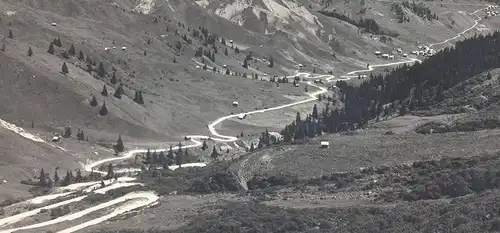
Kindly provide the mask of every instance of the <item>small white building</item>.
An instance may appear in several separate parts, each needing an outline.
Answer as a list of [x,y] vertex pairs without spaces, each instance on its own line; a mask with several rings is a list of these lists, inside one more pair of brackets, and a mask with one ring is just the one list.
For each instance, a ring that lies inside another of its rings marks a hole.
[[377,56],[380,56],[382,53],[379,51],[375,51],[375,53],[373,53]]
[[52,142],[59,142],[61,138],[59,137],[61,136],[55,136],[52,138]]
[[241,120],[244,119],[246,116],[246,114],[241,114],[237,117]]
[[57,23],[54,22],[50,25],[54,26],[57,26]]
[[389,58],[389,54],[382,54],[382,58],[387,59]]
[[400,53],[402,53],[402,49],[401,48],[397,48],[397,52]]
[[111,49],[109,47],[105,47],[105,51],[109,51]]
[[389,55],[389,59],[394,59],[394,55]]
[[122,47],[121,50],[127,50],[127,47]]
[[409,55],[406,53],[405,53],[401,56],[406,57]]
[[237,101],[233,101],[232,105],[235,107],[239,106],[239,102]]
[[329,146],[329,142],[327,141],[322,141],[320,142],[321,148],[328,148]]

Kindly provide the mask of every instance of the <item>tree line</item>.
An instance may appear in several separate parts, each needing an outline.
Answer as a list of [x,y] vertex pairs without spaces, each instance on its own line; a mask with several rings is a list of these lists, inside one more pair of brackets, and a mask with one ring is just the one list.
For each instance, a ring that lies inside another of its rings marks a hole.
[[298,114],[295,121],[285,127],[282,133],[285,142],[294,140],[298,140],[321,134],[322,132],[333,133],[361,128],[370,120],[377,119],[395,114],[404,115],[411,111],[427,109],[431,106],[440,102],[444,99],[443,92],[463,81],[475,75],[500,66],[500,34],[498,31],[488,35],[477,35],[459,42],[454,47],[446,48],[420,63],[416,63],[411,66],[405,64],[386,75],[376,75],[370,74],[370,79],[357,86],[351,85],[344,81],[338,81],[335,85],[339,88],[340,100],[345,104],[343,109],[330,109],[328,105],[321,112],[314,106],[312,113],[302,119]]
[[381,35],[385,35],[393,37],[396,37],[400,34],[397,33],[384,30],[379,25],[374,19],[367,19],[361,18],[357,21],[353,19],[348,16],[338,13],[334,10],[335,11],[329,11],[321,10],[317,12],[329,17],[333,17],[343,21],[345,21],[360,28],[363,28],[365,32],[368,32],[374,34]]

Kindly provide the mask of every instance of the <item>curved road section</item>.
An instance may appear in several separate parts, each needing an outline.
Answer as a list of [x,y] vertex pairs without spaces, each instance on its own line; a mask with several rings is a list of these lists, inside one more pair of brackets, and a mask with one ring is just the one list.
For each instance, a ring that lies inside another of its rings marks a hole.
[[[58,233],[72,233],[87,227],[95,225],[125,213],[154,205],[158,203],[159,198],[153,191],[141,192],[132,192],[107,202],[101,203],[78,212],[73,213],[66,215],[47,221],[26,226],[8,229],[9,226],[22,220],[39,214],[44,209],[50,209],[81,201],[87,197],[91,193],[99,193],[103,194],[110,190],[122,187],[141,185],[140,183],[134,182],[135,178],[131,177],[121,177],[115,181],[107,180],[102,188],[100,182],[90,182],[73,184],[62,188],[62,192],[38,197],[28,200],[22,203],[29,204],[39,204],[62,197],[72,195],[77,195],[80,191],[83,195],[67,199],[67,200],[28,211],[15,215],[0,219],[0,233],[9,233],[31,229],[35,229],[68,221],[76,220],[96,211],[112,208],[112,212],[107,214],[65,229],[58,231]],[[230,115],[222,117],[210,123],[208,128],[212,136],[198,135],[190,135],[186,136],[193,144],[183,146],[180,148],[192,148],[202,146],[201,140],[211,139],[218,142],[233,142],[237,140],[237,137],[219,134],[216,129],[217,125],[228,119],[237,117],[242,114],[248,115],[277,110],[310,102],[317,100],[317,96],[327,92],[327,88],[313,84],[309,80],[305,83],[320,90],[307,94],[310,98],[300,101],[271,108]],[[298,76],[304,79],[316,79],[321,78],[329,82],[344,80],[359,77],[354,74],[372,71],[375,67],[382,67],[400,65],[406,63],[422,62],[418,59],[412,58],[405,61],[374,65],[369,66],[368,69],[351,71],[345,75],[338,78],[332,75],[321,75],[313,76],[309,73],[298,73],[292,76]],[[135,154],[147,152],[147,149],[133,149],[123,154],[123,156],[104,159],[84,165],[85,171],[105,173],[94,169],[105,163],[132,158]],[[21,128],[0,119],[0,126],[10,130],[28,139],[38,142],[47,143],[37,136],[27,133]],[[478,25],[480,18],[479,16],[474,25],[453,37],[441,42],[430,44],[429,47],[436,45],[443,44],[458,38]],[[206,166],[202,163],[195,163],[191,164],[182,164],[186,167],[191,166]],[[481,9],[468,14],[473,15],[482,10]],[[156,151],[164,151],[169,150],[166,148],[161,148]],[[175,151],[179,147],[173,147]]]

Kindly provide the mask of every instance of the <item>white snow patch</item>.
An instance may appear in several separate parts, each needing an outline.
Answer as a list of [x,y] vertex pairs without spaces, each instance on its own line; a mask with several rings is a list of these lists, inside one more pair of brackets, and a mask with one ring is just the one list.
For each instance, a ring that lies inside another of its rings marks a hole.
[[[204,167],[207,165],[204,163],[185,163],[187,164],[182,164],[181,167]],[[175,170],[179,168],[179,166],[177,165],[171,165],[173,166],[169,166],[170,171],[171,170]]]
[[14,132],[21,136],[33,141],[38,142],[45,142],[44,140],[39,137],[29,133],[25,132],[24,129],[15,125],[0,119],[0,126],[4,128]]
[[149,14],[150,12],[153,8],[155,4],[156,0],[140,0],[139,4],[135,7],[135,10],[142,12],[144,14]]
[[7,11],[4,13],[8,16],[11,16],[17,13],[16,11]]
[[315,24],[315,21],[316,17],[309,12],[306,7],[305,7],[294,2],[289,1],[285,0],[282,0],[283,3],[297,15],[299,16],[306,21],[311,24]]

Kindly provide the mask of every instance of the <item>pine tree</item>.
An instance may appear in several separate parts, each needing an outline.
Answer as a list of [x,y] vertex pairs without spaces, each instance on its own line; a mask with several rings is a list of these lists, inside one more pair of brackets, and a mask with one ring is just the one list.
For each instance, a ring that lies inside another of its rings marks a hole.
[[53,182],[54,180],[55,185],[57,185],[60,180],[58,173],[58,169],[56,169],[54,175]]
[[245,59],[243,65],[243,67],[247,69],[248,68],[248,64],[247,59]]
[[250,151],[254,151],[255,149],[254,143],[252,142],[250,146]]
[[274,61],[272,57],[270,57],[269,60],[270,63],[269,63],[268,67],[273,68],[274,66]]
[[107,170],[106,179],[112,179],[114,176],[113,166],[112,163],[109,163],[107,167]]
[[83,141],[85,140],[85,138],[83,130],[78,129],[77,138],[78,140]]
[[33,119],[31,122],[31,127],[34,128],[35,128],[35,125]]
[[120,84],[116,89],[113,95],[115,98],[121,99],[121,95],[123,94],[122,84]]
[[116,74],[114,71],[112,75],[111,82],[112,84],[116,84],[118,81],[117,76],[116,78]]
[[13,37],[14,39],[13,34],[11,30],[9,30],[9,34],[8,37],[9,39],[13,39]]
[[204,70],[207,70],[208,68],[206,64],[203,64],[205,65],[201,68]]
[[60,38],[59,37],[55,39],[54,38],[53,44],[58,47],[62,47],[62,44]]
[[134,102],[135,102],[142,105],[143,103],[144,105],[144,103],[142,95],[142,91],[136,91],[135,93]]
[[63,133],[63,137],[66,138],[70,138],[72,134],[71,129],[71,128],[72,127],[68,126],[66,127],[65,128],[65,132]]
[[93,108],[94,107],[98,105],[98,103],[96,98],[93,94],[92,99],[90,102],[90,104]]
[[203,144],[201,148],[204,152],[208,147],[207,142],[206,144],[206,139],[205,141],[204,139]]
[[173,63],[177,63],[175,56],[173,58]]
[[68,55],[75,56],[76,55],[76,51],[73,43],[72,43],[68,52],[70,54]]
[[228,50],[226,46],[224,53],[225,56],[228,56]]
[[224,74],[229,75],[230,75],[230,73],[229,69],[226,69],[226,73]]
[[65,75],[69,73],[68,67],[67,66],[65,62],[64,62],[62,66],[62,68],[61,73]]
[[182,152],[181,150],[181,152],[177,154],[175,158],[176,160],[176,166],[177,164],[180,168],[182,164],[184,159],[183,157],[184,155]]
[[117,144],[115,146],[115,151],[118,152],[123,152],[125,148],[124,147],[123,141],[120,133],[119,136],[117,140]]
[[108,96],[108,92],[105,83],[103,86],[103,89],[101,93],[103,96]]
[[31,57],[33,54],[32,48],[29,46],[27,54],[28,57]]
[[3,53],[6,49],[5,43],[2,43],[1,51],[3,51]]
[[78,60],[83,61],[85,59],[84,54],[82,50],[79,51]]
[[47,183],[46,178],[47,180],[47,178],[43,169],[43,167],[40,172],[39,180],[39,184],[43,186],[45,186]]
[[167,165],[169,166],[173,164],[174,158],[175,157],[174,154],[172,146],[171,145],[167,154]]
[[84,178],[83,177],[80,169],[77,169],[76,174],[75,181],[78,182],[83,182],[84,180]]
[[47,51],[48,53],[53,55],[54,53],[54,46],[53,42],[50,42],[49,47]]
[[239,53],[240,51],[237,46],[236,48],[235,46],[235,53]]
[[219,156],[220,155],[217,150],[214,144],[213,149],[211,155],[211,156],[214,160],[218,160],[217,159]]
[[64,59],[69,59],[69,55],[67,51],[63,51],[62,54],[61,54]]
[[312,117],[316,119],[318,118],[318,111],[317,106],[315,103],[313,107]]
[[99,63],[98,71],[99,72],[97,72],[100,77],[104,77],[106,74],[106,70],[105,72],[104,66],[102,62]]
[[215,62],[215,52],[216,54],[215,50],[211,55],[210,60],[213,62]]
[[213,66],[212,71],[215,73],[217,71],[215,66]]
[[108,112],[105,101],[104,99],[103,104],[100,110],[99,109],[99,114],[102,116],[106,115],[107,113],[108,115]]

